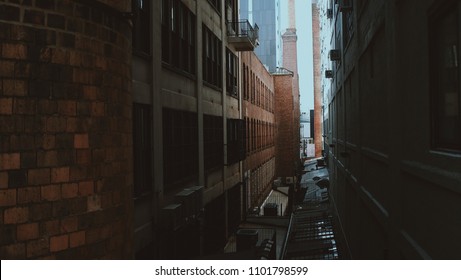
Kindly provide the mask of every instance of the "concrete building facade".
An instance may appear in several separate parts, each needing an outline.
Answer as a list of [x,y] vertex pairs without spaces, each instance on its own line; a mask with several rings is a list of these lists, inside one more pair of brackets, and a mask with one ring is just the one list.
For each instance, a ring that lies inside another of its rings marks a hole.
[[458,241],[461,230],[457,217],[461,210],[461,187],[460,156],[461,146],[459,54],[460,22],[460,1],[411,1],[319,1],[322,66],[322,74],[327,70],[332,74],[322,80],[325,143],[330,171],[330,190],[338,211],[352,257],[358,259],[459,259],[461,246]]
[[[242,161],[245,156],[244,127],[240,83],[239,79],[240,59],[237,50],[252,51],[256,44],[252,28],[247,22],[238,20],[238,1],[193,1],[151,1],[151,6],[138,7],[141,15],[145,8],[152,26],[148,32],[141,30],[138,43],[147,34],[152,34],[147,49],[141,44],[138,49],[134,38],[133,75],[133,86],[134,114],[133,133],[139,144],[134,146],[135,154],[134,160],[141,169],[135,168],[135,178],[143,178],[136,183],[134,200],[135,216],[134,226],[135,254],[148,258],[196,258],[201,255],[216,253],[223,249],[229,235],[235,230],[242,218],[243,208],[241,201],[243,176]],[[139,25],[134,28],[144,28],[141,16]],[[143,142],[151,145],[142,148]],[[140,1],[147,5],[148,1]]]

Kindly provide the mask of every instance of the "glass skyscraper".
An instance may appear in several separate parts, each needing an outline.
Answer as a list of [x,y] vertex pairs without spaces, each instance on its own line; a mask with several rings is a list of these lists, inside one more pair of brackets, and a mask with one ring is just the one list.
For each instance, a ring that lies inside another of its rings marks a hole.
[[252,25],[257,24],[259,27],[259,45],[254,51],[264,65],[268,68],[270,72],[276,72],[276,67],[281,66],[282,60],[281,22],[280,15],[280,0],[240,0],[240,18],[249,20]]

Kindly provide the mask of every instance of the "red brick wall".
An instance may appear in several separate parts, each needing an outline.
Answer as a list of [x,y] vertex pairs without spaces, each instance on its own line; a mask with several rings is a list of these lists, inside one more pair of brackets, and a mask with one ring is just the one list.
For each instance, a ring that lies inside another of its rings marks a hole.
[[293,124],[295,112],[293,108],[294,104],[293,91],[293,76],[289,75],[275,75],[274,78],[276,102],[275,113],[277,129],[276,136],[276,177],[290,177],[295,176],[295,166],[297,157],[296,156],[296,151],[299,146],[296,142],[297,140],[295,135],[299,135],[299,128],[297,131]]
[[[275,168],[270,165],[270,161],[274,159],[275,155],[275,151],[274,140],[271,144],[267,144],[271,140],[258,138],[262,140],[258,142],[259,148],[248,153],[244,163],[244,168],[245,172],[249,177],[247,184],[250,189],[250,203],[252,207],[261,205],[260,204],[272,188],[272,182],[274,178]],[[272,104],[266,108],[260,105],[256,102],[251,103],[251,100],[243,100],[243,110],[244,118],[255,120],[269,124],[275,125],[275,121],[273,109],[275,101],[274,82],[272,75],[266,69],[254,52],[241,52],[242,64],[245,64],[268,89],[272,94]],[[264,136],[264,131],[256,131],[256,138],[260,135]],[[267,170],[266,177],[261,176],[263,170]],[[265,143],[268,145],[261,145]],[[250,88],[251,91],[251,83]]]
[[112,6],[101,4],[97,1],[39,0],[33,1],[1,1],[0,6],[0,241],[0,259],[51,258],[63,259],[112,258],[131,258],[131,228],[132,212],[131,200],[132,176],[131,111],[131,31],[127,21],[121,17],[119,11],[128,11],[130,1],[103,1]]
[[[290,139],[294,150],[294,154],[289,154],[291,155],[293,163],[289,166],[295,170],[295,162],[299,162],[300,154],[299,156],[300,142],[300,104],[299,97],[300,93],[299,88],[299,80],[297,62],[298,62],[297,51],[297,40],[296,29],[290,28],[282,35],[283,43],[283,67],[293,72],[291,91],[288,93],[292,96],[287,96],[286,99],[279,102],[287,102],[287,100],[291,100],[291,107],[285,104],[280,106],[292,112],[292,117],[290,123],[285,125],[290,125],[293,131]],[[285,175],[288,176],[295,176],[296,172],[292,172],[292,175]],[[276,107],[278,107],[280,103],[276,103]],[[289,167],[282,167],[283,170]]]

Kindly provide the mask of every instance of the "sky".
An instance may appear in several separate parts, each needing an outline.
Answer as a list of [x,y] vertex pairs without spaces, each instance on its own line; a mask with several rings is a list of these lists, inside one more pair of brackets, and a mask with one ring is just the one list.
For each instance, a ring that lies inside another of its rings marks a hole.
[[[312,31],[312,0],[295,0],[296,10],[296,26],[298,39],[297,43],[298,65],[300,92],[300,100],[301,112],[307,112],[314,108],[313,79],[313,70]],[[282,35],[285,31],[288,24],[288,0],[281,0],[281,21]]]

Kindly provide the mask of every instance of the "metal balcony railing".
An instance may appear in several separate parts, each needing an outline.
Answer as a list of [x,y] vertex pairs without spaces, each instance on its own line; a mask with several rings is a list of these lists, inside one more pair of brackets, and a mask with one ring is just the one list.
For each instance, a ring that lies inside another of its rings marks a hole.
[[232,43],[236,45],[237,50],[252,50],[259,45],[258,38],[259,40],[259,28],[257,24],[253,27],[248,20],[241,20],[236,22],[228,22],[227,27],[227,31],[228,39],[229,43]]

